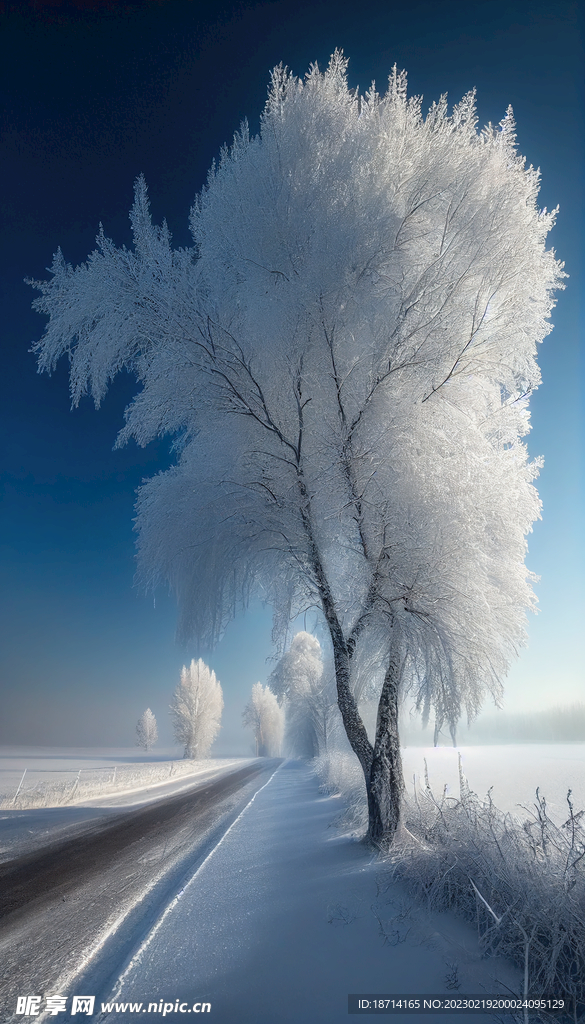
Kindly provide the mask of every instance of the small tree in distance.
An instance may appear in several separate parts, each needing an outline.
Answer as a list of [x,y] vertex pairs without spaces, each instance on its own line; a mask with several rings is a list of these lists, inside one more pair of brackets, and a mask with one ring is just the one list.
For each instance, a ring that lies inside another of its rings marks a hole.
[[137,741],[137,745],[143,747],[148,752],[154,745],[157,742],[158,736],[156,719],[149,707],[143,713],[139,719],[136,727]]
[[284,711],[279,705],[275,695],[268,686],[264,687],[259,682],[253,685],[251,697],[242,715],[243,724],[253,730],[255,739],[256,751],[256,756],[265,756],[272,757],[280,755],[284,731]]
[[177,741],[184,745],[184,758],[195,759],[204,759],[209,756],[210,748],[220,729],[221,717],[224,704],[221,686],[214,673],[200,658],[196,663],[193,659],[188,669],[185,665],[181,673],[181,680],[174,693],[170,709]]

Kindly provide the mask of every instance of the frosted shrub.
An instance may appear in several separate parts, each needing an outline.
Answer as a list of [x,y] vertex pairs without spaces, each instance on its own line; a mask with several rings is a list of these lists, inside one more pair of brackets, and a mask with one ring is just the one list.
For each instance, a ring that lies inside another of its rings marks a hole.
[[487,955],[505,955],[520,965],[524,973],[524,995],[562,995],[572,1003],[572,1020],[585,1021],[585,834],[582,811],[574,813],[570,790],[567,796],[568,818],[560,827],[548,816],[545,798],[537,790],[534,808],[523,822],[496,809],[489,794],[484,801],[471,792],[460,767],[460,799],[435,796],[425,775],[425,788],[406,803],[401,849],[396,849],[391,872],[434,911],[454,910],[477,925],[479,944]]

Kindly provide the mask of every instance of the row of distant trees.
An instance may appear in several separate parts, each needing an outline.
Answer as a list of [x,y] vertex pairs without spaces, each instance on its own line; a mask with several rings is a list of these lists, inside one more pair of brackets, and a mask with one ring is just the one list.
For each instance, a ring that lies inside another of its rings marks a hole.
[[[336,695],[333,668],[324,666],[320,644],[314,636],[304,631],[295,636],[290,647],[271,674],[268,685],[255,684],[243,713],[243,724],[253,732],[257,756],[279,756],[285,743],[288,752],[301,757],[313,757],[326,751],[336,707]],[[213,742],[219,732],[224,704],[221,685],[215,674],[201,658],[182,668],[180,681],[174,693],[170,708],[176,740],[184,746],[184,758],[200,759],[208,757]],[[156,718],[148,707],[137,722],[137,743],[149,751],[158,739]]]
[[[338,745],[340,736],[333,665],[324,662],[319,641],[311,634],[301,631],[294,638],[289,649],[280,660],[264,686],[259,682],[254,685],[242,716],[244,725],[253,731],[256,756],[278,756],[285,750],[287,754],[308,759],[315,757]],[[223,706],[222,688],[213,671],[200,659],[184,667],[170,707],[176,739],[183,745],[185,758],[199,759],[208,757],[212,744],[220,729]],[[581,741],[585,736],[585,704],[576,704],[520,714],[500,713],[496,716],[487,716],[474,723],[462,743],[551,742]],[[156,717],[148,707],[137,722],[137,744],[149,751],[158,740]],[[407,745],[429,743],[429,736],[404,718],[401,731]],[[442,721],[435,719],[434,746],[440,741]],[[454,729],[449,731],[455,746]]]
[[331,739],[336,719],[337,697],[333,664],[328,665],[323,661],[321,648],[317,638],[302,630],[294,638],[288,651],[284,654],[271,674],[267,685],[255,684],[251,697],[243,713],[243,723],[254,731],[257,755],[273,755],[281,750],[283,743],[287,753],[304,758],[312,758],[326,751]]

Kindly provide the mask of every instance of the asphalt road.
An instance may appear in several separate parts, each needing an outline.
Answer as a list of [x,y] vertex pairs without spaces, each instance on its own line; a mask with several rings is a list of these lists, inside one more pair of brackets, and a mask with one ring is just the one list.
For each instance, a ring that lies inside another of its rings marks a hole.
[[9,1020],[13,1016],[18,995],[68,995],[73,978],[79,977],[99,988],[131,955],[135,945],[143,939],[167,903],[190,877],[254,794],[266,782],[280,762],[263,759],[209,781],[200,782],[191,789],[101,821],[82,834],[0,865],[0,1020]]

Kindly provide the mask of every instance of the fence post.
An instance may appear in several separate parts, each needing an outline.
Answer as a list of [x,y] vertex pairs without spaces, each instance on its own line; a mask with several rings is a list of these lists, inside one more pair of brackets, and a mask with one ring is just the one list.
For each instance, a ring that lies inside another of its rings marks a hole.
[[13,802],[12,801],[14,807],[16,801],[24,780],[27,770],[27,768],[25,768],[21,779],[14,797]]
[[77,775],[77,777],[74,783],[69,799],[71,799],[73,796],[78,786],[80,779],[81,769],[79,769]]

